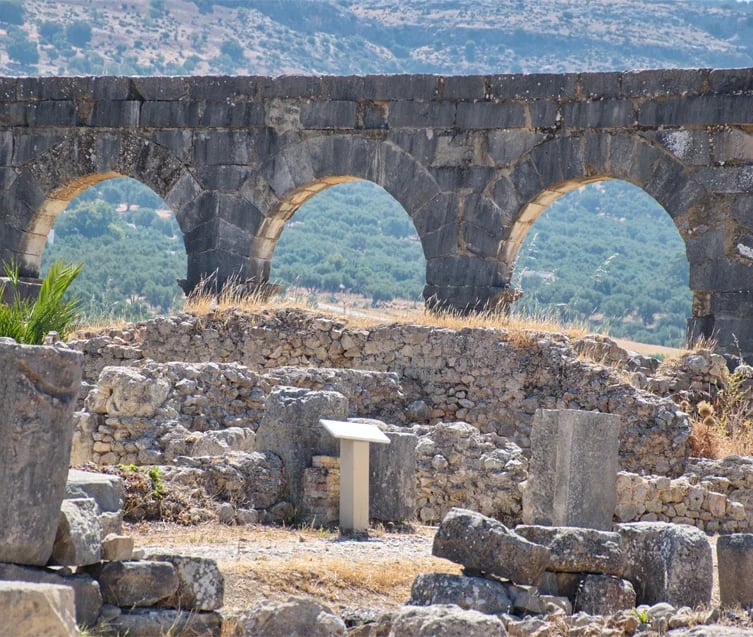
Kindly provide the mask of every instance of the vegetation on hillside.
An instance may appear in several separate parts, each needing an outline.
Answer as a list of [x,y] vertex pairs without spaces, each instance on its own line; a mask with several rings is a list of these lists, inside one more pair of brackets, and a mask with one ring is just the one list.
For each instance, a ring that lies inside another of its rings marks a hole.
[[145,0],[106,3],[69,0],[0,0],[0,74],[123,74],[434,73],[449,74],[592,70],[618,70],[653,67],[724,67],[753,65],[753,8],[752,3],[691,0],[614,0],[593,3],[579,0],[454,0],[405,2],[398,0]]

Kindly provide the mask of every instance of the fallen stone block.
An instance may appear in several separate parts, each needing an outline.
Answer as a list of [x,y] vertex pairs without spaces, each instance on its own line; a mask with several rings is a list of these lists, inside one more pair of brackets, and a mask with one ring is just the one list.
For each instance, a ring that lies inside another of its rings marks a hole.
[[134,547],[134,541],[133,537],[113,534],[108,534],[102,542],[102,557],[103,561],[128,561],[132,559]]
[[231,626],[230,634],[234,637],[345,637],[347,629],[344,622],[327,607],[312,599],[291,597],[285,602],[266,601],[255,604],[251,609],[231,618],[228,622]]
[[753,534],[741,533],[720,536],[717,541],[717,555],[719,578],[720,597],[721,605],[727,607],[739,605],[743,608],[753,608],[753,579],[751,575],[753,571]]
[[713,564],[711,547],[703,531],[693,526],[672,524],[660,522],[638,522],[615,525],[621,537],[621,546],[624,554],[625,566],[623,577],[634,585],[638,604],[654,604],[658,602],[666,602],[675,606],[694,606],[710,603],[712,587]]
[[146,552],[143,559],[159,562],[167,562],[173,565],[178,578],[178,588],[174,594],[159,603],[163,606],[186,610],[210,611],[219,609],[223,606],[224,588],[224,577],[220,572],[215,561],[210,559],[169,554],[157,552]]
[[102,527],[96,502],[93,498],[78,498],[63,500],[58,528],[51,558],[50,563],[71,566],[84,566],[94,564],[101,560],[102,546]]
[[49,569],[8,564],[0,564],[0,581],[18,581],[71,587],[74,595],[75,613],[76,622],[80,626],[93,626],[99,616],[103,605],[99,584],[96,580],[86,574],[63,574]]
[[498,521],[476,512],[454,507],[444,518],[435,535],[432,552],[436,557],[443,557],[479,573],[486,573],[509,579],[518,584],[537,584],[549,562],[549,550],[545,547],[531,542],[514,532]]
[[402,608],[393,615],[391,621],[391,630],[386,634],[404,637],[425,637],[431,635],[442,635],[442,637],[504,637],[507,632],[501,620],[495,616],[484,614],[474,610],[466,610],[454,605],[435,605],[423,607],[407,606]]
[[623,610],[634,608],[636,604],[636,594],[631,582],[613,576],[588,574],[583,578],[575,598],[575,610],[585,612],[591,615],[611,615]]
[[66,499],[71,492],[71,497],[82,497],[79,495],[82,491],[86,496],[95,500],[101,513],[117,513],[122,509],[124,484],[121,478],[114,475],[69,469],[66,487]]
[[129,609],[118,614],[101,623],[97,628],[97,634],[116,636],[141,637],[164,637],[170,635],[185,637],[220,637],[222,633],[223,620],[220,614],[213,612],[208,613],[170,609]]
[[549,527],[533,525],[519,525],[513,530],[533,543],[545,546],[550,550],[550,562],[546,570],[557,572],[621,575],[623,570],[623,556],[620,546],[620,533],[573,527]]
[[56,637],[77,637],[79,633],[75,623],[74,598],[72,589],[62,586],[24,582],[0,582],[0,617],[2,621],[2,637],[28,637],[33,636]]
[[485,578],[442,573],[425,573],[417,576],[412,585],[410,598],[408,604],[415,606],[428,606],[438,604],[442,605],[453,604],[465,609],[471,609],[487,614],[508,613],[512,608],[511,600],[503,583]]
[[137,562],[110,562],[90,567],[86,570],[100,583],[103,599],[107,603],[126,608],[135,606],[146,607],[155,605],[162,600],[175,594],[178,589],[179,581],[175,568],[170,562],[139,561]]

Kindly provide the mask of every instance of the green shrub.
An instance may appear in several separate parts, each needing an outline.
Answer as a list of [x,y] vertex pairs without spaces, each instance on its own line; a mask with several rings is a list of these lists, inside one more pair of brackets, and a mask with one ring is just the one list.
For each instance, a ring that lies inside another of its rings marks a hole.
[[9,303],[0,303],[0,337],[11,337],[20,343],[33,344],[42,344],[48,333],[54,331],[64,338],[71,330],[77,317],[78,303],[75,299],[65,299],[65,293],[82,268],[83,264],[73,265],[55,261],[43,280],[36,301],[23,300],[18,289],[20,281],[18,265],[12,264],[4,264],[4,272],[9,281],[0,287],[0,298],[8,283],[12,289],[12,298]]

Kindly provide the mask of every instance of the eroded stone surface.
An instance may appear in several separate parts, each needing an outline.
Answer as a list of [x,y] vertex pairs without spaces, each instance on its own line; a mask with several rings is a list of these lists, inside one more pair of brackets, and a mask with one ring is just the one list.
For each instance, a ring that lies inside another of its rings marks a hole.
[[518,584],[537,584],[549,562],[549,550],[541,545],[535,544],[518,535],[496,520],[472,511],[455,508],[446,515],[439,527],[435,536],[432,551],[433,555],[445,558],[462,565],[472,571],[488,573],[509,579]]

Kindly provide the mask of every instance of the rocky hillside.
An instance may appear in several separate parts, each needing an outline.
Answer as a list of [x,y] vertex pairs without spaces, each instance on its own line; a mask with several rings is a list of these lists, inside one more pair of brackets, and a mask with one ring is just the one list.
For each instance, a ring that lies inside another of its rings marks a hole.
[[654,67],[753,66],[753,8],[746,2],[621,0],[583,2],[579,0],[421,0],[407,4],[398,0],[282,0],[274,3],[267,0],[135,0],[107,3],[84,0],[0,0],[0,74],[183,74],[376,73],[421,72],[451,74],[624,69]]

